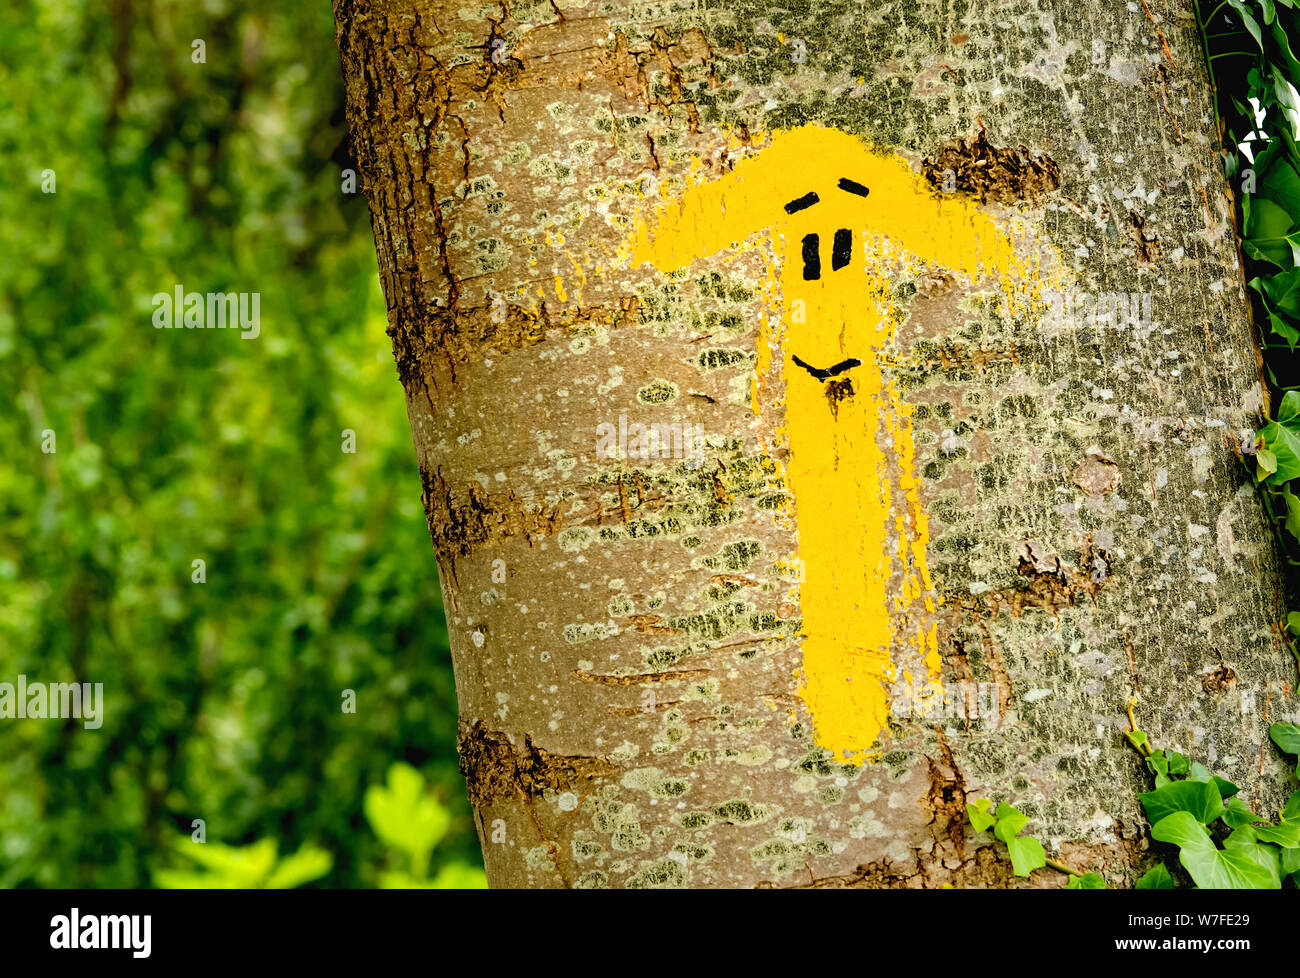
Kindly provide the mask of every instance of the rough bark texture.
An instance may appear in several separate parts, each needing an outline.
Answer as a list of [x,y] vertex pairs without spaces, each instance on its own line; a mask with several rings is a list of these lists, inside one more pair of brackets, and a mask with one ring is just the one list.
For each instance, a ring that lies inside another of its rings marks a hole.
[[[1052,854],[1123,886],[1151,863],[1136,794],[1150,783],[1120,734],[1129,697],[1157,743],[1187,752],[1238,783],[1262,812],[1275,806],[1288,781],[1264,745],[1268,721],[1294,715],[1293,663],[1278,639],[1279,577],[1268,527],[1233,449],[1264,403],[1224,179],[1216,159],[1210,96],[1188,4],[1175,0],[1127,4],[896,2],[457,3],[453,0],[334,0],[354,145],[371,211],[398,370],[404,386],[443,585],[460,700],[463,764],[494,886],[871,886],[1014,885],[991,836],[970,836],[963,804],[981,795],[1019,804]],[[899,707],[872,753],[849,761],[821,748],[801,694],[802,597],[783,560],[798,549],[798,511],[814,501],[787,498],[779,364],[762,412],[752,410],[762,345],[763,262],[709,257],[674,275],[605,263],[662,184],[668,198],[760,151],[774,132],[811,123],[839,129],[899,153],[933,181],[1053,245],[1080,292],[1152,294],[1152,323],[1133,329],[1050,328],[1042,316],[1011,316],[941,271],[899,272],[897,325],[886,369],[912,413],[943,682],[995,690],[947,718]],[[703,465],[599,458],[595,429],[620,417],[701,425],[712,439]],[[1029,885],[1061,885],[1062,878],[1037,872]]]

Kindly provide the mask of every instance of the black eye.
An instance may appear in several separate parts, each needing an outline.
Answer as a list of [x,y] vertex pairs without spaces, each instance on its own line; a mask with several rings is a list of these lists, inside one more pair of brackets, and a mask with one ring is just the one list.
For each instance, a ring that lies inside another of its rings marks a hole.
[[839,229],[834,233],[832,253],[832,270],[838,270],[848,265],[851,258],[852,246],[852,233],[847,229]]
[[810,233],[802,238],[802,255],[804,264],[803,273],[804,281],[820,279],[819,236],[815,233]]

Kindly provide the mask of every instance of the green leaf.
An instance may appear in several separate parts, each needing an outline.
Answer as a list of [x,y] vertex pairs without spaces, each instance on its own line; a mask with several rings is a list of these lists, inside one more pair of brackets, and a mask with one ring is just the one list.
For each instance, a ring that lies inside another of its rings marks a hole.
[[305,845],[297,852],[287,857],[278,864],[263,884],[265,888],[276,889],[286,889],[296,887],[327,874],[333,866],[333,856],[324,849],[310,845]]
[[1286,625],[1287,631],[1294,637],[1300,638],[1300,612],[1289,612],[1286,619]]
[[1186,775],[1189,769],[1189,759],[1183,754],[1176,752],[1169,752],[1169,774]]
[[1045,852],[1040,842],[1032,837],[1018,837],[1007,841],[1008,851],[1012,862],[1014,874],[1021,877],[1027,877],[1036,869],[1041,868],[1046,865]]
[[1293,390],[1285,393],[1279,405],[1277,420],[1285,424],[1293,425],[1300,420],[1300,391]]
[[1260,821],[1258,817],[1240,798],[1235,797],[1229,799],[1225,806],[1226,810],[1222,816],[1223,821],[1231,828],[1236,828]]
[[1286,507],[1286,517],[1284,521],[1284,527],[1292,536],[1300,539],[1300,497],[1295,496],[1288,487],[1284,486],[1282,492],[1283,500]]
[[1242,0],[1228,0],[1229,4],[1236,12],[1241,19],[1244,25],[1254,39],[1261,52],[1263,52],[1262,30],[1249,9]]
[[[1179,846],[1179,859],[1199,888],[1216,889],[1275,889],[1281,886],[1276,868],[1270,868],[1257,850],[1263,848],[1242,838],[1235,846],[1221,850],[1215,845],[1202,824],[1186,810],[1168,815],[1152,827],[1152,836],[1157,840]],[[1251,831],[1238,828],[1238,833]]]
[[1218,776],[1212,776],[1211,781],[1217,788],[1222,799],[1227,799],[1236,794],[1240,791],[1239,787],[1232,783]]
[[1281,268],[1290,268],[1295,264],[1291,247],[1287,237],[1290,233],[1293,225],[1291,214],[1281,205],[1271,200],[1257,197],[1251,201],[1249,208],[1242,207],[1246,214],[1246,232],[1242,244],[1250,257],[1269,262]]
[[966,807],[971,826],[976,833],[985,831],[997,821],[996,816],[987,812],[991,802],[987,799],[978,799],[974,805],[968,803]]
[[1280,888],[1281,883],[1280,872],[1280,850],[1271,845],[1263,845],[1259,843],[1259,832],[1253,827],[1243,827],[1233,831],[1224,842],[1224,851],[1244,853],[1271,874],[1274,884],[1271,888]]
[[398,871],[384,871],[379,874],[380,887],[386,889],[487,889],[486,877],[482,869],[463,863],[453,863],[441,868],[431,881],[419,880],[406,873]]
[[1269,308],[1293,316],[1300,315],[1300,274],[1296,268],[1290,268],[1286,270],[1262,277],[1254,277],[1249,284],[1266,300],[1265,305]]
[[1293,821],[1300,821],[1300,789],[1290,795],[1281,813],[1281,817],[1286,820]]
[[1300,329],[1285,318],[1271,311],[1267,311],[1270,329],[1289,345],[1291,349],[1295,348],[1300,341]]
[[425,875],[433,848],[451,826],[451,814],[432,797],[426,796],[424,778],[415,768],[403,763],[391,765],[388,772],[386,788],[374,785],[367,789],[363,799],[363,809],[375,833],[388,844],[409,854],[412,874],[419,880]]
[[203,871],[158,869],[154,871],[154,884],[162,888],[204,888],[211,889],[292,888],[324,875],[332,869],[333,857],[327,850],[306,844],[296,853],[277,862],[278,843],[272,838],[265,838],[246,846],[236,847],[213,842],[201,844],[192,842],[188,837],[180,837],[174,845],[175,850],[203,867]]
[[1300,873],[1300,848],[1285,848],[1280,851],[1280,871],[1282,875],[1290,875]]
[[[1300,338],[1300,330],[1291,322],[1300,318],[1300,270],[1294,267],[1269,276],[1253,278],[1248,284],[1260,295],[1262,304],[1269,318],[1271,328],[1277,333],[1293,348]],[[1293,207],[1300,210],[1300,198]],[[1288,169],[1293,178],[1296,171]]]
[[1293,723],[1285,722],[1276,722],[1269,727],[1269,734],[1274,743],[1285,753],[1293,755],[1300,755],[1300,727]]
[[480,868],[464,863],[453,863],[440,869],[433,879],[431,889],[487,889],[488,885],[484,871]]
[[997,824],[995,831],[995,836],[1005,842],[1015,837],[1029,823],[1029,817],[1003,801],[996,810]]
[[1258,448],[1255,455],[1258,468],[1257,477],[1257,482],[1263,482],[1270,476],[1277,471],[1278,462],[1277,457],[1272,451],[1264,448]]
[[[1296,478],[1300,477],[1300,432],[1288,424],[1283,424],[1278,421],[1271,421],[1257,432],[1262,445],[1257,453],[1257,457],[1265,451],[1269,452],[1274,460],[1267,481],[1272,484],[1281,484]],[[1261,466],[1265,468],[1265,463],[1261,459]]]
[[1067,884],[1066,889],[1106,889],[1108,888],[1103,877],[1096,873],[1089,872],[1084,874],[1082,877],[1070,874]]
[[1188,780],[1214,783],[1218,788],[1221,798],[1225,799],[1238,793],[1240,789],[1232,783],[1215,775],[1200,762],[1192,762],[1189,767]]
[[1274,844],[1284,849],[1293,849],[1300,848],[1300,822],[1284,821],[1276,825],[1255,825],[1256,837],[1262,842]]
[[[1270,35],[1276,48],[1282,56],[1282,62],[1291,77],[1300,77],[1300,65],[1291,49],[1287,28],[1280,19],[1269,18],[1265,23],[1270,26]],[[1271,8],[1271,0],[1263,0]],[[1287,3],[1288,8],[1291,3]]]
[[1158,864],[1143,875],[1135,884],[1135,889],[1175,889],[1175,884],[1173,878],[1167,869],[1163,864]]
[[1213,783],[1191,780],[1183,780],[1170,783],[1153,791],[1140,794],[1139,799],[1147,813],[1148,819],[1154,824],[1174,812],[1188,812],[1202,824],[1207,824],[1224,813],[1224,808],[1219,791]]
[[994,835],[1007,845],[1009,855],[1013,865],[1013,870],[1017,876],[1028,877],[1033,870],[1046,866],[1045,852],[1040,842],[1032,837],[1018,837],[1018,833],[1029,823],[1029,817],[1004,802],[1000,804],[996,812],[997,823],[994,829]]

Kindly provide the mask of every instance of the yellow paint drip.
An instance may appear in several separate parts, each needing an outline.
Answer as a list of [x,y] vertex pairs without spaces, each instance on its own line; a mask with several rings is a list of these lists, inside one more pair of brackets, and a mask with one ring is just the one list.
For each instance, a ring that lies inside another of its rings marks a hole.
[[[795,501],[799,560],[805,570],[800,595],[804,625],[800,693],[813,718],[817,743],[838,755],[859,757],[872,747],[889,719],[889,688],[898,674],[894,658],[908,647],[935,680],[940,666],[934,613],[936,605],[926,561],[928,522],[919,498],[910,413],[885,371],[898,315],[891,300],[890,270],[936,264],[972,282],[991,276],[1015,311],[1037,304],[1037,270],[1017,254],[1009,235],[968,200],[934,194],[899,156],[874,151],[854,136],[814,125],[775,134],[769,146],[712,182],[690,185],[679,201],[661,206],[652,222],[641,221],[626,247],[633,265],[648,263],[666,273],[731,247],[766,248],[779,259],[762,281],[768,309],[760,326],[754,411],[769,409],[773,398],[759,394],[771,382],[772,351],[779,349],[790,460],[785,476]],[[810,275],[806,236],[814,234],[820,270]],[[812,373],[859,360],[827,379]]]

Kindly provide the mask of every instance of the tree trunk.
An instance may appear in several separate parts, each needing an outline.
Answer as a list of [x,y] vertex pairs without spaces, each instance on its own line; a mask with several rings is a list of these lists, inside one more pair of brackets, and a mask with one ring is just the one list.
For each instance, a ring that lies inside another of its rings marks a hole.
[[[1268,722],[1294,714],[1293,663],[1278,634],[1281,580],[1267,522],[1234,450],[1265,404],[1201,50],[1184,0],[1092,6],[1060,0],[974,6],[937,0],[768,4],[685,0],[459,5],[449,0],[334,0],[354,148],[370,206],[398,371],[404,386],[443,589],[460,703],[462,761],[493,886],[919,886],[1015,884],[1001,845],[968,829],[964,804],[980,796],[1016,803],[1053,856],[1124,886],[1151,864],[1138,797],[1150,777],[1122,737],[1129,698],[1153,740],[1213,766],[1265,812],[1277,805],[1286,775],[1264,747]],[[1029,885],[1061,885],[1049,871]]]

